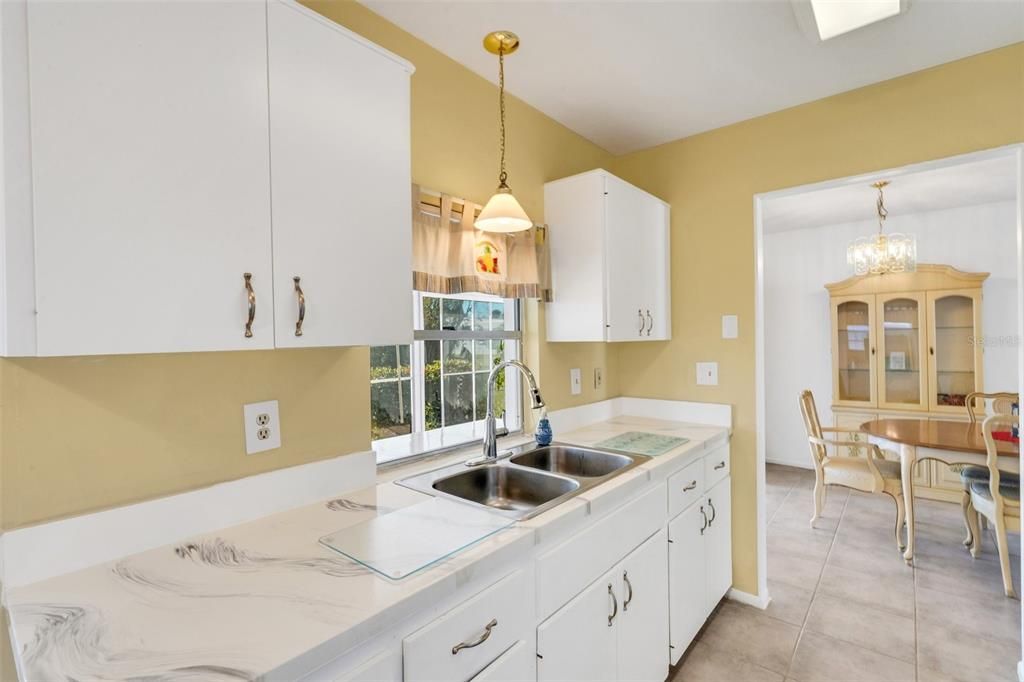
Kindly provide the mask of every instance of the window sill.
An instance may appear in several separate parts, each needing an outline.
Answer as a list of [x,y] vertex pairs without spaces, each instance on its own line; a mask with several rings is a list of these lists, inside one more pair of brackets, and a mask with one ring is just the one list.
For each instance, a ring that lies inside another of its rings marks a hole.
[[[405,464],[418,459],[433,456],[476,443],[482,443],[484,432],[484,419],[449,427],[388,438],[371,442],[371,447],[376,455],[378,467],[387,467]],[[499,419],[498,428],[504,428],[502,423]]]

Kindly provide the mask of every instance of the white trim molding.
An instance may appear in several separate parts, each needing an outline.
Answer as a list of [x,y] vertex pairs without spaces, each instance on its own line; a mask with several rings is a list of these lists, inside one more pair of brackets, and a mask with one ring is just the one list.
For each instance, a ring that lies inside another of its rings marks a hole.
[[0,536],[0,584],[6,590],[155,548],[200,534],[211,532],[312,503],[346,492],[372,486],[376,483],[375,453],[367,451],[277,470],[170,496],[10,531]]
[[767,608],[771,602],[771,598],[766,588],[761,594],[755,595],[731,587],[726,596],[727,599],[763,610]]

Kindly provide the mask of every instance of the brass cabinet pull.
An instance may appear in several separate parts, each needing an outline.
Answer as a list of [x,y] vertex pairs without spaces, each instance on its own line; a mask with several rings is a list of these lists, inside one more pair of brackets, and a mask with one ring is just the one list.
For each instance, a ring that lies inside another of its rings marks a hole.
[[715,509],[711,498],[708,498],[708,504],[711,510],[712,515],[708,522],[708,528],[712,525],[717,515],[716,509]]
[[647,315],[648,323],[646,334],[649,337],[653,328],[653,318],[649,310],[647,310],[646,315]]
[[696,488],[697,486],[697,481],[693,480],[686,486],[682,489],[683,492],[687,492]]
[[484,631],[478,638],[470,642],[463,642],[454,646],[451,651],[452,655],[457,655],[461,650],[466,649],[473,648],[480,645],[489,639],[493,629],[498,625],[497,619],[492,619],[488,624],[484,626]]
[[623,575],[623,579],[624,583],[628,590],[628,596],[624,599],[623,606],[623,612],[628,611],[628,607],[631,602],[633,598],[633,589],[630,581],[628,577],[628,572],[624,570]]
[[303,335],[302,328],[306,310],[306,306],[304,294],[300,285],[300,276],[294,276],[293,279],[294,285],[294,289],[297,295],[299,308],[297,321],[295,328],[295,336],[300,337]]
[[714,466],[714,470],[719,470],[724,468],[726,464],[724,460]]
[[248,316],[245,328],[244,337],[249,338],[253,337],[252,327],[256,312],[256,297],[251,282],[252,274],[247,272],[243,274],[244,281],[248,299]]
[[705,530],[709,527],[708,519],[703,507],[704,506],[700,507],[700,512],[703,518],[703,524],[700,530],[700,534],[703,535]]
[[607,587],[609,596],[611,596],[613,604],[613,609],[612,613],[608,617],[608,627],[611,627],[616,616],[618,612],[618,602],[613,590],[612,584],[610,582]]

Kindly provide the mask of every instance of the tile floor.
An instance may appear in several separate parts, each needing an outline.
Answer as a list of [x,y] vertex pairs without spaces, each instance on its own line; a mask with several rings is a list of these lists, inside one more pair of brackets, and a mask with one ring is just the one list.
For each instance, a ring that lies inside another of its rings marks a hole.
[[[983,554],[974,561],[961,543],[964,536],[960,505],[918,499],[915,567],[907,567],[897,550],[893,533],[896,509],[891,498],[830,487],[823,517],[811,530],[813,471],[769,465],[767,473],[769,591],[773,600],[766,611],[724,600],[674,671],[673,682],[889,681],[948,682],[1016,681],[1016,666],[1021,654],[1021,601],[1004,598],[994,540],[990,532],[983,540]],[[1020,536],[1011,535],[1016,588],[1020,594]]]

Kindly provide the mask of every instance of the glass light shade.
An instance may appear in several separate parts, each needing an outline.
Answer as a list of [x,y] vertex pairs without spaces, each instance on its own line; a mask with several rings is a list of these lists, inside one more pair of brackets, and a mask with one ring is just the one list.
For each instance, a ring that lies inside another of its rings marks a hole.
[[474,224],[477,229],[488,232],[505,233],[524,231],[532,227],[533,223],[510,191],[504,188],[499,188],[498,192],[494,194],[483,208]]
[[859,238],[850,243],[847,253],[848,264],[852,267],[856,275],[879,274],[916,271],[916,238],[912,235],[897,233],[879,234]]

